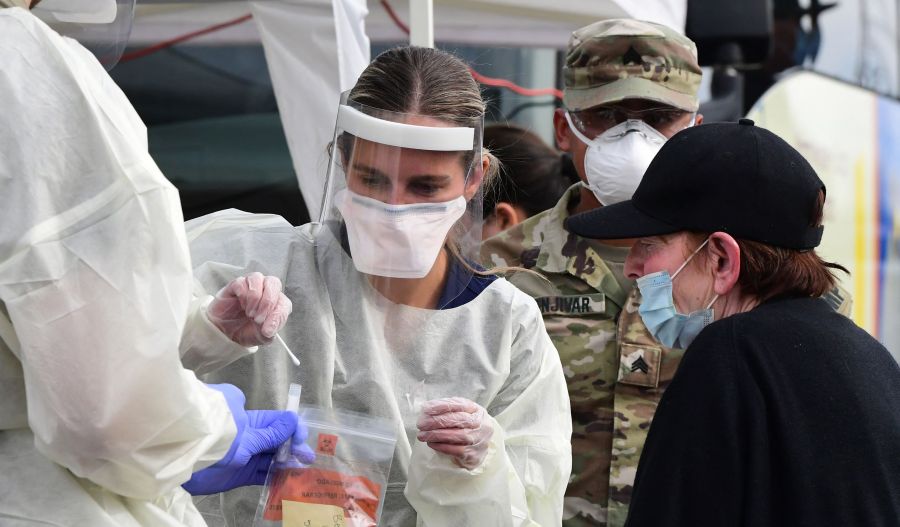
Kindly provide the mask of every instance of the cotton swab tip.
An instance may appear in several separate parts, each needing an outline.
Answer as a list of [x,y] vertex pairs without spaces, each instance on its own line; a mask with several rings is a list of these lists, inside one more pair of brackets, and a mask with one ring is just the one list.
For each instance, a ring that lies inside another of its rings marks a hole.
[[276,333],[275,339],[281,346],[286,351],[294,365],[299,367],[300,363],[299,359],[295,356],[279,334]]

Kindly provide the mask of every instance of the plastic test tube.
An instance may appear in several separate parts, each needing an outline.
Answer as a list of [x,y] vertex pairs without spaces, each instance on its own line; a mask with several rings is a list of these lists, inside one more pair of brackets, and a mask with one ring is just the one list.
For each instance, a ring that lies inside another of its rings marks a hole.
[[[299,406],[302,389],[301,385],[297,383],[292,383],[289,388],[288,399],[285,410],[299,414]],[[291,447],[292,439],[289,439],[280,446],[276,455],[276,461],[281,462],[287,461],[291,455]]]

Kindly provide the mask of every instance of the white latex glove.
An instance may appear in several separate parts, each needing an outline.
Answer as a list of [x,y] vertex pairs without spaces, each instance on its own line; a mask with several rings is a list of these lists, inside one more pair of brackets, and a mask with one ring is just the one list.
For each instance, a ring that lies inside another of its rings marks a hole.
[[234,342],[247,347],[270,343],[276,334],[285,324],[292,309],[292,303],[282,292],[282,283],[277,277],[267,276],[255,272],[246,276],[235,279],[219,291],[206,310],[210,321]]
[[492,420],[484,408],[472,401],[461,397],[435,399],[425,402],[422,407],[422,413],[417,422],[418,431],[417,438],[436,451],[452,457],[459,466],[470,470],[476,468],[484,461],[493,432]]

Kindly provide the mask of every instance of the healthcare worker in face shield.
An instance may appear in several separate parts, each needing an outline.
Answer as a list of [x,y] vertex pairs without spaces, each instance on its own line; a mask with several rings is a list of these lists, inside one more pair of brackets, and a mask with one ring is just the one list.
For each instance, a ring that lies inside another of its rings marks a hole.
[[[0,205],[0,395],[0,525],[88,525],[93,527],[205,525],[187,493],[203,494],[263,482],[270,451],[299,431],[294,413],[274,411],[244,411],[244,394],[232,385],[205,385],[180,363],[179,340],[185,360],[200,368],[246,354],[247,349],[225,338],[209,316],[196,321],[181,339],[191,301],[192,277],[177,192],[164,178],[147,153],[146,130],[127,100],[91,53],[72,39],[62,37],[30,12],[0,0]],[[195,303],[220,308],[239,296],[244,304],[258,303],[263,292],[227,289],[218,300],[197,298]],[[196,342],[216,360],[206,360]],[[77,15],[68,5],[67,18]],[[257,332],[270,331],[262,322]]]
[[[224,211],[187,223],[196,276],[210,292],[251,270],[281,278],[295,309],[282,334],[304,363],[302,370],[294,370],[283,356],[255,354],[207,376],[211,380],[241,385],[254,405],[272,405],[292,381],[302,383],[304,403],[360,412],[393,420],[399,434],[380,525],[400,526],[521,525],[560,525],[564,490],[570,471],[570,423],[568,399],[560,363],[533,301],[504,280],[496,278],[473,264],[481,237],[481,189],[496,168],[481,147],[484,102],[465,64],[450,54],[432,49],[408,47],[386,51],[372,62],[340,103],[323,208],[318,221],[295,229],[280,217]],[[235,525],[246,525],[253,517],[260,491],[242,488],[225,496],[225,517]]]

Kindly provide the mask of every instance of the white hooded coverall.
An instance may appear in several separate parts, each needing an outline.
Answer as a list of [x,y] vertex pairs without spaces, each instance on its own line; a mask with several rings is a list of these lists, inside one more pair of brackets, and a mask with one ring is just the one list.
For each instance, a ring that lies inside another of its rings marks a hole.
[[[41,525],[106,527],[206,525],[181,486],[193,473],[225,456],[237,430],[222,394],[204,386],[179,360],[179,342],[188,315],[193,283],[177,192],[163,177],[147,152],[146,129],[123,94],[92,55],[75,41],[61,37],[21,7],[0,9],[0,526]],[[206,320],[200,320],[182,345],[187,358],[203,363],[191,350],[191,339],[216,338]]]

